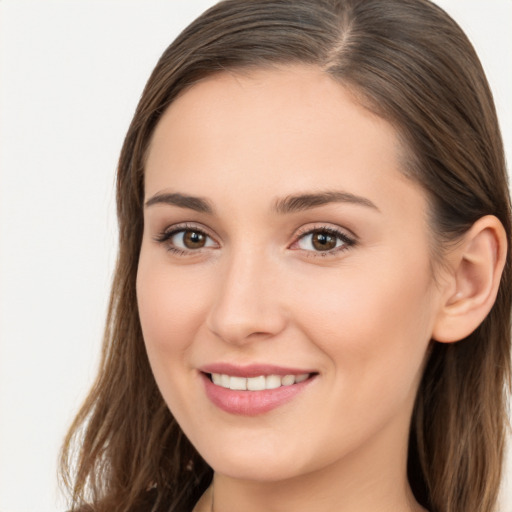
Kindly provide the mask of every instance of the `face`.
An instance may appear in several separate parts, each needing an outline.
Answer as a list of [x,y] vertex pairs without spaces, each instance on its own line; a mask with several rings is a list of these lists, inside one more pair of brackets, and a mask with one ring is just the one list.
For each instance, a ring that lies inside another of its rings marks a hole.
[[427,204],[422,190],[401,173],[400,146],[392,126],[361,107],[342,86],[316,68],[297,66],[238,73],[225,73],[203,80],[181,95],[167,110],[156,128],[146,161],[144,231],[137,281],[138,307],[149,360],[161,393],[186,435],[209,464],[219,473],[255,480],[278,480],[346,464],[356,455],[374,462],[404,453],[411,411],[440,300],[431,273],[429,247],[432,243],[427,223]]

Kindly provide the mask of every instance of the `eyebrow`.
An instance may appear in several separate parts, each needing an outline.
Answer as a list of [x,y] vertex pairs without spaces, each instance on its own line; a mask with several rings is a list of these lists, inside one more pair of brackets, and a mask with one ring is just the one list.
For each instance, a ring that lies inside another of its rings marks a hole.
[[190,209],[202,213],[213,214],[213,208],[208,200],[203,198],[185,195],[178,193],[158,193],[145,202],[145,208],[157,204],[165,204]]
[[[273,205],[273,210],[279,214],[286,214],[298,212],[333,203],[346,203],[358,205],[380,211],[378,207],[369,199],[348,192],[336,191],[325,191],[323,192],[292,195],[276,200]],[[204,198],[177,193],[158,193],[145,202],[145,206],[147,207],[157,204],[165,204],[193,210],[201,213],[214,214],[214,209],[209,200]]]
[[358,205],[370,208],[380,212],[378,207],[369,199],[351,193],[340,191],[324,191],[324,192],[293,195],[277,200],[274,204],[273,208],[277,213],[284,214],[302,211],[332,203],[346,203]]

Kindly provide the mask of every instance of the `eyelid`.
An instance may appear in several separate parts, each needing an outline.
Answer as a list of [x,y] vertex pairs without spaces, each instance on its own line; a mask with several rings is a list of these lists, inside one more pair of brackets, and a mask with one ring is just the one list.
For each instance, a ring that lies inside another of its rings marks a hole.
[[312,232],[321,231],[325,231],[330,232],[341,235],[352,240],[357,241],[358,237],[350,230],[347,228],[343,227],[333,224],[319,222],[321,223],[314,223],[308,224],[303,226],[298,229],[295,235],[296,238],[303,236]]
[[209,229],[197,223],[185,222],[171,225],[167,227],[152,238],[158,243],[167,244],[169,251],[182,255],[196,254],[201,252],[205,249],[211,249],[211,246],[194,249],[185,249],[175,246],[170,243],[171,238],[178,233],[188,231],[193,231],[201,233],[210,239],[213,240],[218,248],[220,245],[215,236],[211,234]]
[[[293,250],[298,250],[308,254],[308,256],[319,257],[331,256],[349,249],[358,244],[358,237],[351,231],[345,228],[328,224],[318,224],[314,225],[308,225],[303,227],[298,230],[294,237],[294,241],[290,244],[289,248]],[[329,250],[321,251],[308,250],[299,248],[300,247],[294,248],[293,246],[298,244],[301,239],[316,232],[326,232],[342,240],[343,245]]]
[[[358,243],[358,237],[351,231],[343,227],[323,223],[303,226],[295,233],[293,242],[287,248],[300,251],[314,257],[320,256],[324,257],[328,256],[332,256],[339,252],[345,251],[354,246]],[[156,242],[167,245],[168,250],[180,255],[189,255],[198,254],[206,249],[219,248],[220,245],[215,236],[211,232],[209,228],[198,223],[185,222],[171,225],[167,227],[157,235],[153,237]],[[343,242],[341,246],[336,247],[323,251],[308,250],[299,247],[295,247],[301,239],[316,232],[327,232]],[[185,231],[195,231],[203,234],[214,242],[216,247],[207,246],[195,249],[185,249],[174,245],[170,243],[170,239],[176,234]]]

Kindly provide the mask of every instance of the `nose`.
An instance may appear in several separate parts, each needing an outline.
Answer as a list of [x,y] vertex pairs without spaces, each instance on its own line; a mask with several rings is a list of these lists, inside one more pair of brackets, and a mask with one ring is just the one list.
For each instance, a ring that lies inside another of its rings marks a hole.
[[213,303],[207,318],[207,325],[211,332],[226,342],[234,344],[243,344],[256,340],[270,339],[285,329],[287,322],[287,315],[282,303],[282,299],[279,288],[276,265],[266,260],[257,252],[246,252],[224,262],[223,270],[217,277],[219,283]]

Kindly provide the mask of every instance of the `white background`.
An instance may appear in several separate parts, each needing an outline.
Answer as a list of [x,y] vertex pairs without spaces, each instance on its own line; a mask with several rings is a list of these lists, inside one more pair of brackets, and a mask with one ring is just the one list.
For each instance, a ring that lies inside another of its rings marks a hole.
[[[53,512],[66,509],[57,491],[56,459],[64,433],[92,381],[98,360],[110,280],[116,250],[116,222],[114,214],[114,173],[122,140],[145,82],[159,55],[183,27],[214,1],[210,0],[0,0],[0,512]],[[465,29],[479,52],[495,94],[509,161],[512,157],[512,0],[437,0]],[[501,511],[512,512],[512,469],[507,470]]]

